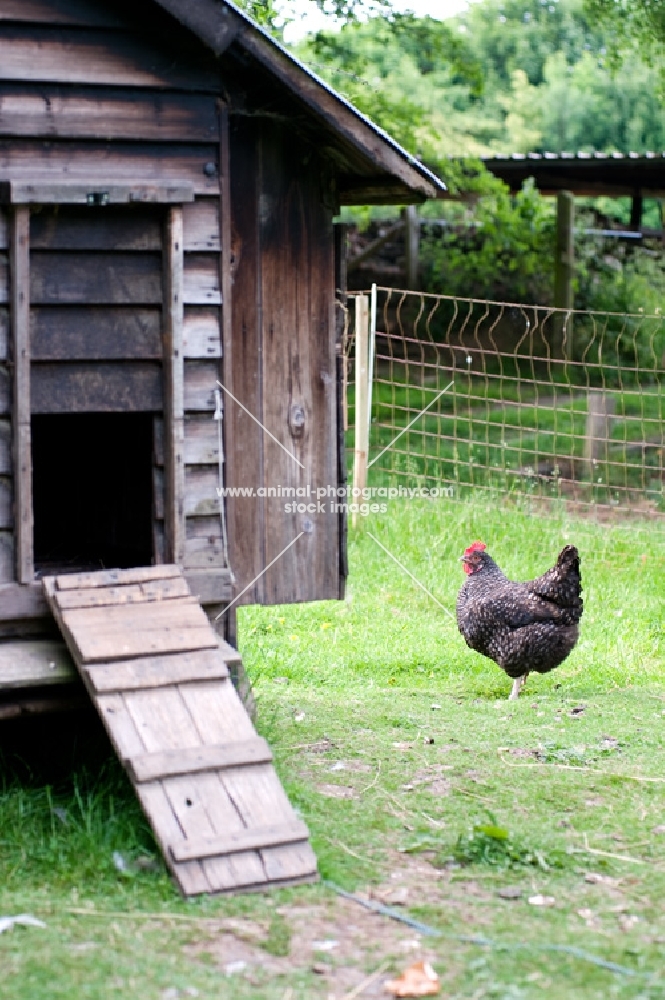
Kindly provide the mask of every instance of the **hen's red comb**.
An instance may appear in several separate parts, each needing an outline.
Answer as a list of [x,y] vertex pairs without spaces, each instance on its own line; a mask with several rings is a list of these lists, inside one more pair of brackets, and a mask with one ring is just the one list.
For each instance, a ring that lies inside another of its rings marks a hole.
[[477,551],[480,552],[485,551],[487,547],[485,543],[481,541],[474,541],[469,547],[465,549],[464,555],[467,556]]

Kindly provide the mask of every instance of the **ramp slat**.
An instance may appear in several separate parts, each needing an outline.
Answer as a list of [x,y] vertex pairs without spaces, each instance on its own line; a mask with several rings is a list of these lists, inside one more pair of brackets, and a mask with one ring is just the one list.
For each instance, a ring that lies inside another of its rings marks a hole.
[[164,566],[46,578],[43,582],[47,598],[70,651],[132,781],[168,865],[182,892],[186,895],[295,884],[316,878],[316,862],[305,824],[296,817],[276,774],[267,742],[258,737],[229,678],[227,663],[240,663],[238,652],[219,640],[177,567]]
[[247,830],[238,833],[216,838],[201,837],[191,841],[183,841],[170,845],[170,851],[175,861],[181,862],[208,857],[222,856],[269,847],[274,847],[309,839],[306,825],[300,821],[291,823],[278,826],[269,826]]
[[146,754],[131,758],[125,762],[131,777],[137,783],[146,782],[182,774],[217,770],[244,765],[270,762],[273,756],[265,740],[261,738],[256,739],[173,751],[169,751]]
[[182,577],[181,571],[178,566],[166,564],[152,567],[141,567],[124,570],[110,570],[62,575],[51,578],[44,578],[54,580],[57,591],[64,591],[88,588],[101,588],[110,586],[142,583],[148,581]]
[[173,684],[197,680],[224,680],[229,674],[225,660],[216,651],[208,649],[183,653],[124,660],[113,663],[88,665],[86,669],[91,687],[97,693],[167,687]]

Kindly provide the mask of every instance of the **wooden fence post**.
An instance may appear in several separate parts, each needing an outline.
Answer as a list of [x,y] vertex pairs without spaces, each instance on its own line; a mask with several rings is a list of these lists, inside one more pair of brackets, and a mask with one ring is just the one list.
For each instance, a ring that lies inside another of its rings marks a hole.
[[[555,265],[554,282],[554,306],[560,309],[572,310],[574,306],[573,284],[574,270],[574,195],[567,191],[560,191],[557,196]],[[563,359],[564,327],[569,343],[572,330],[572,317],[566,318],[565,313],[556,313],[554,319],[554,336],[552,346],[552,356],[556,359]]]
[[600,465],[605,467],[604,477],[606,486],[608,483],[609,442],[611,433],[612,420],[615,410],[615,399],[602,390],[592,390],[587,393],[587,417],[585,435],[585,460],[590,480],[594,483]]
[[[355,301],[355,440],[352,502],[357,503],[361,499],[357,491],[366,487],[369,440],[368,397],[369,384],[368,377],[369,306],[368,296],[357,295]],[[352,516],[352,525],[356,528],[358,516],[355,512]]]
[[402,211],[405,225],[405,255],[406,289],[411,290],[419,290],[419,259],[420,237],[420,224],[416,205],[411,205]]

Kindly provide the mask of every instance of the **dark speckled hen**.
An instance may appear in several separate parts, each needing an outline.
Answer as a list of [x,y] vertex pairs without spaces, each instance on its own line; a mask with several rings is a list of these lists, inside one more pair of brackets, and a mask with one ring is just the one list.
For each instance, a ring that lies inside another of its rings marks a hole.
[[487,552],[484,542],[473,542],[461,557],[467,580],[459,593],[457,603],[457,620],[459,629],[469,647],[495,661],[514,681],[510,699],[516,699],[529,671],[546,673],[558,666],[571,652],[577,641],[583,608],[579,553],[576,547],[568,545],[559,554],[556,565],[538,578],[527,582],[514,582],[508,579]]

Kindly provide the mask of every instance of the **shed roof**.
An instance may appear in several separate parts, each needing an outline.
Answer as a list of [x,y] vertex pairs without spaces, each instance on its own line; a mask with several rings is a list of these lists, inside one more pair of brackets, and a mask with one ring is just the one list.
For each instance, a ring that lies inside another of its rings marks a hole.
[[333,146],[333,157],[339,166],[344,164],[338,195],[342,204],[405,204],[443,196],[446,191],[446,184],[367,117],[296,58],[230,0],[155,0],[159,5],[193,33],[217,56],[241,52],[255,61],[277,80],[289,94],[306,107],[326,133],[326,143]]
[[565,189],[581,196],[640,196],[665,197],[665,152],[628,153],[576,152],[515,154],[507,157],[487,157],[482,160],[489,171],[506,182],[514,192],[519,190],[526,179],[533,177],[539,190],[544,194],[552,194]]

